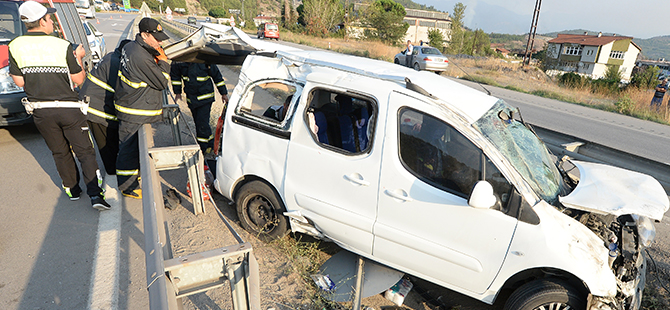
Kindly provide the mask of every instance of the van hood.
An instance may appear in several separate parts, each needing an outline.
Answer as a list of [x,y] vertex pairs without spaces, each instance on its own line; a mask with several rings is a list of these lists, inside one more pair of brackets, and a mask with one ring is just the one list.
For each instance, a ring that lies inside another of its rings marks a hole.
[[668,209],[670,204],[668,197],[660,183],[655,179],[648,175],[624,169],[601,164],[576,161],[570,161],[578,168],[580,176],[578,185],[570,194],[564,197],[559,197],[559,201],[566,207],[600,214],[612,214],[618,216],[626,214],[635,214],[657,220],[661,220],[664,214]]

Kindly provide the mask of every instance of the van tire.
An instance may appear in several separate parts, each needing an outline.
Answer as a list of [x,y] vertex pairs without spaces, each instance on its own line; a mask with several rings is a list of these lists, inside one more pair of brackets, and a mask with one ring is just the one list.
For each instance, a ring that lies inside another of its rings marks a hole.
[[531,310],[546,309],[546,308],[559,310],[570,309],[585,309],[586,305],[585,296],[568,284],[559,281],[548,279],[540,279],[524,284],[512,293],[505,304],[504,310]]
[[236,204],[237,214],[243,228],[250,232],[263,241],[268,242],[285,236],[288,232],[288,219],[283,215],[285,208],[278,194],[269,186],[264,182],[256,180],[245,184],[241,187],[236,196]]

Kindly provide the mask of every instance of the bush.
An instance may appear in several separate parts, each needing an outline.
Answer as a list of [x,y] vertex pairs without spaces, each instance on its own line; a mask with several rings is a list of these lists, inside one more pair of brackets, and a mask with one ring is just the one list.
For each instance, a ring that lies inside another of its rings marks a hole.
[[619,113],[627,115],[632,115],[633,112],[636,104],[635,103],[628,95],[625,95],[621,97],[614,103],[617,111]]
[[558,81],[559,85],[562,86],[568,87],[575,88],[581,87],[588,83],[587,79],[578,74],[572,72],[568,72],[563,74],[559,76]]
[[226,10],[222,7],[215,7],[210,10],[208,14],[213,17],[216,18],[224,18],[226,15]]

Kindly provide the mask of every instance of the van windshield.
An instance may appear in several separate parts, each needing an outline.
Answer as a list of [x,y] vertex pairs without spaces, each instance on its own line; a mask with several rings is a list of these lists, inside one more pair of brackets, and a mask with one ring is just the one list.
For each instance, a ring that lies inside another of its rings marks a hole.
[[6,44],[13,39],[19,36],[24,34],[25,30],[25,26],[21,21],[18,14],[18,2],[2,1],[0,4],[0,44]]
[[567,186],[564,182],[544,143],[531,131],[519,121],[509,116],[516,110],[500,99],[496,104],[479,119],[474,125],[507,159],[541,198],[551,204],[555,204],[558,199],[558,195],[567,190]]

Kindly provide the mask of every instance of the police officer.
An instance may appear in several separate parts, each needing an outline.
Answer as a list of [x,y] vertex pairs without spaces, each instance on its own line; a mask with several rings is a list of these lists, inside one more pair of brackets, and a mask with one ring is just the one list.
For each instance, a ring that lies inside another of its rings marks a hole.
[[85,73],[82,69],[82,59],[85,54],[83,47],[79,46],[74,51],[71,43],[51,35],[54,29],[51,14],[57,10],[48,8],[35,1],[26,1],[19,8],[19,14],[27,29],[27,33],[9,42],[10,73],[17,86],[23,87],[28,99],[23,101],[27,111],[33,113],[34,123],[42,135],[54,158],[57,170],[62,180],[62,186],[71,200],[79,200],[82,191],[79,185],[79,172],[72,153],[73,150],[81,164],[88,195],[91,199],[92,207],[101,211],[110,209],[110,205],[104,200],[95,152],[89,134],[85,113],[85,105],[78,101],[78,96],[73,84],[81,84],[85,78]]
[[211,106],[215,99],[214,84],[223,98],[224,105],[228,101],[226,85],[220,72],[216,65],[193,63],[183,63],[175,62],[171,64],[170,78],[171,76],[173,90],[176,95],[176,100],[181,100],[182,96],[182,87],[186,97],[186,101],[195,121],[197,139],[199,146],[204,154],[210,154],[213,146],[213,137],[211,128],[209,123],[210,119]]
[[79,96],[80,100],[84,100],[88,96],[89,103],[87,116],[90,130],[96,141],[107,175],[116,175],[116,162],[118,150],[119,137],[118,132],[118,122],[114,105],[114,98],[115,88],[117,83],[119,66],[122,49],[131,40],[122,40],[114,51],[104,56],[87,76],[84,84],[80,87]]
[[162,91],[168,87],[168,83],[170,66],[160,43],[170,38],[164,33],[159,21],[146,17],[139,22],[139,31],[134,41],[123,46],[119,72],[118,70],[119,80],[116,88],[115,99],[116,114],[119,121],[119,151],[116,164],[116,169],[118,188],[125,196],[138,199],[142,198],[138,180],[139,172],[139,162],[138,131],[143,124],[160,121],[162,117]]

